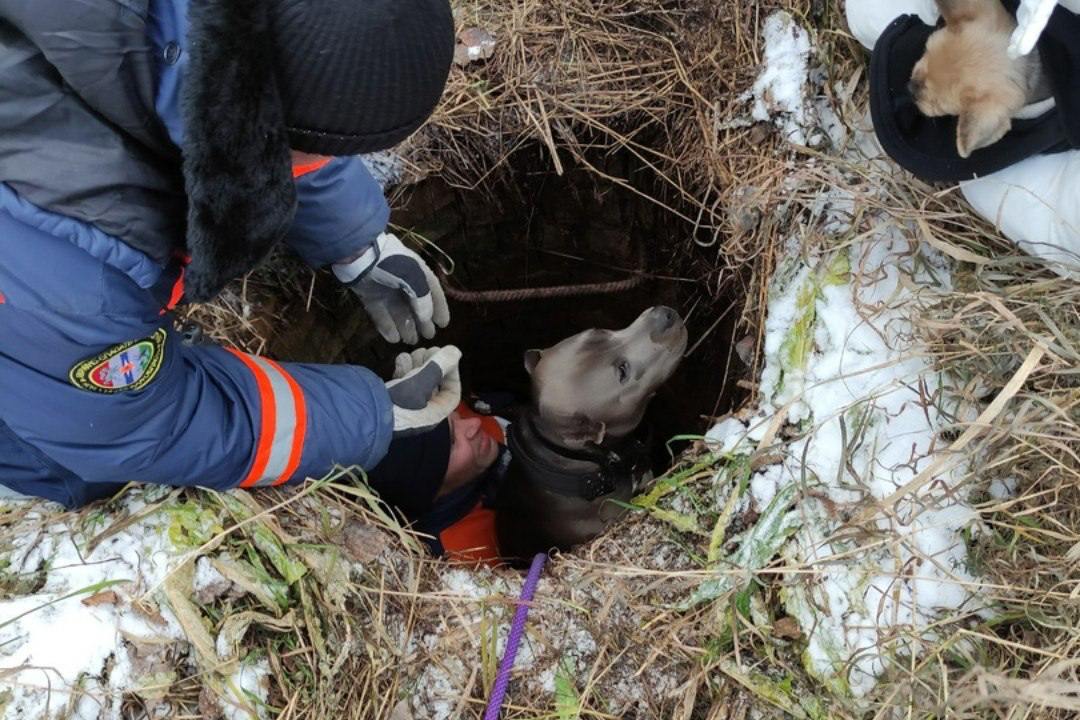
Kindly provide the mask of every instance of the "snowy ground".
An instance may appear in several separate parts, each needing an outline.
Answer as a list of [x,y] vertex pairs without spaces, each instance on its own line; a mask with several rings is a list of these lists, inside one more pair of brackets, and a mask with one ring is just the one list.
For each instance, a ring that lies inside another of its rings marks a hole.
[[[706,437],[734,461],[759,449],[773,453],[774,462],[758,469],[749,479],[749,493],[739,501],[761,515],[765,531],[743,541],[760,543],[765,558],[778,546],[791,572],[785,580],[784,605],[809,640],[803,663],[812,674],[843,694],[865,695],[891,660],[915,647],[901,642],[902,633],[929,626],[944,613],[972,610],[975,582],[967,570],[963,531],[975,528],[978,518],[955,489],[968,468],[958,461],[938,471],[930,466],[946,444],[940,433],[955,422],[974,419],[951,398],[947,383],[913,335],[911,320],[924,305],[950,289],[949,262],[916,240],[917,230],[880,213],[855,221],[857,199],[842,189],[848,184],[837,169],[836,190],[822,190],[816,209],[826,251],[800,249],[797,236],[772,279],[764,344],[765,368],[760,381],[761,405],[715,426]],[[779,12],[766,21],[766,68],[755,86],[754,118],[763,108],[791,142],[804,142],[810,133],[791,129],[816,118],[812,112],[813,72],[807,67],[808,34]],[[862,151],[875,145],[871,137],[857,137],[845,157],[868,169],[872,165]],[[853,532],[848,520],[870,518],[882,534],[868,541]],[[695,595],[695,601],[717,595],[733,585],[725,578]],[[896,492],[918,477],[920,487],[894,504]],[[887,499],[886,508],[875,510],[874,502]],[[845,137],[833,136],[834,146],[843,146]]]
[[749,479],[748,505],[766,519],[780,514],[770,538],[790,536],[780,550],[792,574],[785,580],[784,605],[808,638],[805,665],[815,676],[843,693],[866,694],[897,648],[898,631],[930,626],[942,611],[957,611],[972,599],[962,531],[977,524],[974,512],[954,490],[966,469],[961,463],[931,477],[921,491],[895,505],[892,517],[878,512],[875,522],[882,535],[867,543],[846,523],[909,483],[932,463],[942,446],[941,430],[951,424],[956,408],[949,406],[949,391],[912,335],[909,318],[929,293],[947,289],[949,274],[944,262],[905,237],[904,230],[884,221],[873,235],[829,256],[790,261],[774,279],[765,342],[766,367],[761,380],[761,406],[715,426],[707,437],[733,458],[778,444],[777,432],[786,427],[797,436]]
[[[90,546],[93,535],[59,523],[39,527],[39,515],[33,511],[24,519],[25,532],[19,534],[24,543],[5,558],[5,575],[40,585],[34,592],[0,602],[0,667],[6,689],[1,705],[4,718],[46,718],[66,716],[88,719],[119,716],[119,693],[160,683],[158,650],[165,651],[171,642],[182,640],[182,633],[168,612],[137,604],[141,594],[160,583],[176,558],[170,551],[165,519],[154,514]],[[142,500],[131,500],[125,509],[134,515],[144,508]]]
[[[191,641],[169,600],[174,587],[181,596],[197,596],[215,577],[206,571],[184,574],[178,572],[195,564],[189,540],[219,531],[218,517],[177,501],[165,488],[127,493],[117,511],[84,516],[54,514],[55,521],[43,522],[43,514],[57,510],[50,504],[34,504],[11,533],[21,544],[0,554],[0,575],[9,590],[21,582],[26,592],[0,601],[0,711],[3,720],[107,720],[120,717],[123,695],[132,693],[152,708],[181,676],[183,660],[191,651]],[[233,662],[226,653],[221,655],[219,670],[226,673],[221,692],[221,710],[229,720],[262,716],[255,699],[266,700],[266,662]],[[16,500],[11,507],[18,513],[24,505]]]
[[[711,429],[707,439],[735,467],[754,451],[771,459],[750,473],[743,492],[729,492],[732,514],[757,515],[757,523],[716,545],[712,576],[684,600],[688,607],[730,592],[779,555],[785,560],[784,606],[808,641],[803,663],[821,682],[843,694],[864,695],[897,656],[917,648],[911,640],[943,613],[976,611],[975,580],[966,571],[963,534],[977,519],[955,487],[966,468],[961,462],[928,473],[944,444],[941,431],[970,413],[952,402],[948,386],[912,333],[911,317],[950,286],[949,263],[915,239],[915,231],[883,214],[865,215],[839,174],[833,184],[823,184],[805,223],[826,242],[804,243],[796,232],[772,280],[763,350],[766,362],[760,382],[761,403]],[[195,651],[219,658],[227,701],[222,709],[230,720],[265,715],[267,663],[231,657],[234,648],[224,631],[203,648],[182,630],[185,604],[174,595],[178,577],[184,594],[219,593],[223,578],[208,559],[195,562],[184,536],[215,520],[153,494],[133,493],[124,503],[129,522],[100,518],[102,524],[76,527],[53,523],[40,530],[40,516],[26,515],[20,547],[0,549],[0,576],[26,587],[22,595],[0,599],[0,708],[3,720],[118,717],[122,692],[153,700],[176,678],[175,655]],[[869,169],[866,138],[849,138],[815,88],[825,76],[815,65],[812,35],[784,13],[765,21],[766,67],[748,97],[750,119],[775,123],[791,143],[850,148],[848,158]],[[469,607],[412,640],[408,650],[435,655],[464,631],[497,655],[505,641],[507,607],[502,598],[516,596],[518,584],[499,575],[455,570],[444,574],[439,591]],[[572,616],[546,631],[566,642],[554,656],[535,630],[519,662],[541,691],[557,694],[592,663],[601,637]],[[410,707],[416,718],[452,718],[474,670],[447,651],[444,663],[427,665],[414,680]],[[640,697],[643,682],[659,696],[678,696],[679,675],[654,667],[647,676],[627,671],[613,703]],[[391,182],[402,171],[399,157],[367,158],[380,182]],[[603,587],[581,587],[559,602],[604,605]],[[867,516],[881,533],[871,540],[851,532],[849,521]],[[875,504],[916,479],[925,480],[916,491],[875,511]],[[638,619],[627,610],[621,622],[632,629]],[[559,596],[555,588],[541,584],[541,596]],[[807,192],[793,177],[791,193]]]

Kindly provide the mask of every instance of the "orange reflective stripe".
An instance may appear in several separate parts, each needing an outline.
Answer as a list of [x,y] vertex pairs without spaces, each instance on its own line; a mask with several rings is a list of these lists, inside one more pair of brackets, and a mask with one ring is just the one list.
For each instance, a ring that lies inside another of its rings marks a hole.
[[251,487],[262,477],[268,464],[273,443],[276,423],[275,401],[269,379],[264,371],[253,361],[251,357],[232,348],[226,349],[243,362],[246,367],[252,372],[258,389],[260,400],[260,427],[256,453],[251,469],[239,486],[243,488]]
[[266,359],[267,363],[280,372],[287,382],[291,395],[296,421],[289,453],[289,459],[285,469],[280,476],[271,483],[274,485],[279,485],[287,481],[295,472],[300,463],[306,434],[306,402],[302,391],[296,380],[276,362]]
[[173,286],[171,292],[167,305],[158,314],[163,315],[167,312],[173,310],[183,297],[184,293],[184,281],[186,268],[182,266],[179,271],[178,277]]
[[230,349],[231,353],[240,359],[253,374],[259,394],[260,427],[256,450],[251,469],[239,486],[245,488],[257,486],[261,487],[283,484],[295,474],[301,461],[306,433],[306,403],[302,389],[292,376],[279,364],[267,358],[243,353]]
[[296,179],[325,167],[334,157],[325,157],[315,161],[299,165],[293,165],[292,170],[292,178]]

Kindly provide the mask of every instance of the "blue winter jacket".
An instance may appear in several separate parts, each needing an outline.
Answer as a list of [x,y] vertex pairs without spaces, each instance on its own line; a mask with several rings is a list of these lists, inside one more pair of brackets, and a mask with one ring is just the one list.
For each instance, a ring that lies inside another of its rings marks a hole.
[[[325,474],[337,465],[373,467],[384,454],[392,433],[392,409],[382,381],[362,367],[280,363],[217,347],[189,347],[175,334],[169,311],[182,284],[185,199],[179,167],[187,140],[181,101],[188,71],[188,0],[0,0],[0,484],[76,506],[129,481],[224,488],[272,485]],[[284,241],[316,268],[360,252],[384,230],[389,212],[381,190],[359,158],[340,158],[295,180],[295,215]]]

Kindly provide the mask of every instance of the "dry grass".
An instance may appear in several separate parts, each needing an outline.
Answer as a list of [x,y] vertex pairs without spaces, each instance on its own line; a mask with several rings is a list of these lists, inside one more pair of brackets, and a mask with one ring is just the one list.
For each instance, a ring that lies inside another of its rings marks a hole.
[[[509,3],[474,0],[457,4],[459,27],[480,27],[494,35],[498,50],[490,60],[454,68],[445,98],[425,133],[416,142],[409,155],[420,167],[461,186],[480,190],[513,179],[499,173],[516,152],[542,153],[556,173],[576,164],[663,207],[685,223],[687,237],[712,252],[715,261],[701,284],[717,297],[731,274],[745,275],[746,319],[754,318],[767,279],[776,235],[768,221],[746,228],[732,210],[750,196],[755,208],[768,208],[780,200],[787,153],[778,150],[783,141],[766,126],[752,127],[745,121],[747,104],[739,95],[752,85],[760,60],[759,26],[771,11],[782,7],[812,26],[830,25],[836,17],[823,4],[802,0],[769,0],[757,2],[715,2],[711,0],[515,0]],[[606,171],[604,159],[615,154],[631,157],[640,171],[633,176],[617,176]]]
[[977,463],[976,487],[985,489],[991,482],[1006,483],[1015,490],[1014,496],[995,500],[985,495],[980,511],[991,531],[972,542],[972,562],[986,582],[985,592],[998,604],[994,616],[972,630],[973,647],[960,651],[943,644],[939,654],[941,681],[936,688],[938,700],[957,717],[971,717],[981,710],[998,717],[1075,717],[1080,705],[1080,687],[1075,660],[1080,650],[1080,470],[1080,377],[1080,315],[1077,310],[1080,291],[1075,283],[1060,278],[1031,259],[1022,257],[991,231],[980,235],[954,236],[955,246],[973,254],[976,262],[965,266],[961,286],[922,323],[924,332],[940,362],[964,380],[974,402],[981,403],[1009,383],[1033,349],[1042,348],[1046,352],[993,425],[985,429],[972,453]]
[[279,249],[259,268],[227,286],[211,303],[183,305],[178,310],[179,320],[185,331],[212,342],[229,345],[250,353],[258,354],[266,352],[270,341],[276,333],[299,309],[311,306],[316,273]]
[[[726,3],[713,0],[514,0],[456,2],[460,25],[487,28],[499,43],[493,59],[454,70],[446,101],[410,155],[414,177],[432,173],[478,191],[509,179],[500,174],[513,152],[543,152],[556,172],[574,163],[603,174],[605,155],[629,152],[651,177],[608,178],[662,205],[686,223],[688,239],[716,253],[716,270],[702,281],[715,298],[726,273],[748,273],[744,319],[759,329],[769,279],[781,244],[794,234],[806,249],[826,243],[808,207],[842,173],[864,212],[883,211],[911,223],[925,240],[957,260],[954,291],[916,322],[942,369],[959,378],[977,409],[1009,383],[1034,346],[1046,352],[999,415],[966,449],[978,470],[968,482],[990,531],[970,540],[971,558],[996,604],[992,617],[942,619],[936,644],[914,635],[895,639],[896,647],[920,647],[922,654],[893,669],[862,709],[836,701],[809,680],[799,663],[800,643],[777,629],[778,590],[785,575],[813,570],[774,563],[753,575],[754,607],[744,608],[736,592],[684,612],[675,607],[691,588],[716,573],[708,561],[712,537],[659,515],[639,512],[577,555],[555,558],[543,582],[530,624],[530,649],[504,718],[735,718],[789,715],[799,717],[1075,717],[1080,705],[1080,529],[1080,289],[1016,253],[992,228],[974,218],[955,192],[940,192],[903,174],[882,175],[812,151],[795,156],[770,129],[740,123],[748,108],[737,96],[752,84],[760,58],[759,26],[770,11],[782,6],[816,29],[819,48],[832,79],[856,78],[863,59],[844,36],[839,7],[807,0]],[[270,659],[274,682],[270,703],[279,719],[408,718],[407,707],[432,712],[441,690],[452,699],[447,717],[479,718],[494,675],[498,634],[505,630],[520,579],[511,571],[456,571],[427,558],[366,491],[342,475],[307,492],[251,494],[240,508],[208,495],[200,501],[226,509],[235,521],[215,548],[239,556],[259,555],[251,534],[257,525],[270,529],[292,557],[317,569],[287,590],[299,620],[288,630],[255,626],[244,645]],[[261,270],[213,305],[191,308],[187,317],[218,339],[257,353],[265,344],[276,314],[284,314],[283,280],[305,301],[312,276],[293,270]],[[685,459],[667,476],[669,508],[691,507],[712,522],[748,467],[727,468],[700,453]],[[196,667],[169,690],[178,718],[198,715],[202,676]],[[211,627],[258,605],[252,597],[216,600],[201,609]],[[830,98],[850,124],[860,116],[860,88],[854,83]],[[992,481],[1015,481],[1016,495],[996,501],[987,493]],[[874,194],[859,191],[870,182],[881,184]],[[734,518],[729,533],[750,519]]]

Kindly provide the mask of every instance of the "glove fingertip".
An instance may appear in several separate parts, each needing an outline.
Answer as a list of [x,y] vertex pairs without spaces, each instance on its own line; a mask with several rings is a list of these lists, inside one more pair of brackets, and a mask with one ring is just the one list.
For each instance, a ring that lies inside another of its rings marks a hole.
[[377,331],[388,343],[395,344],[401,341],[400,334],[399,335],[397,328],[391,325],[388,326],[384,325],[383,326],[377,325]]
[[456,368],[462,356],[461,350],[453,345],[447,345],[442,347],[436,357],[436,359],[444,370],[444,373],[452,369]]

